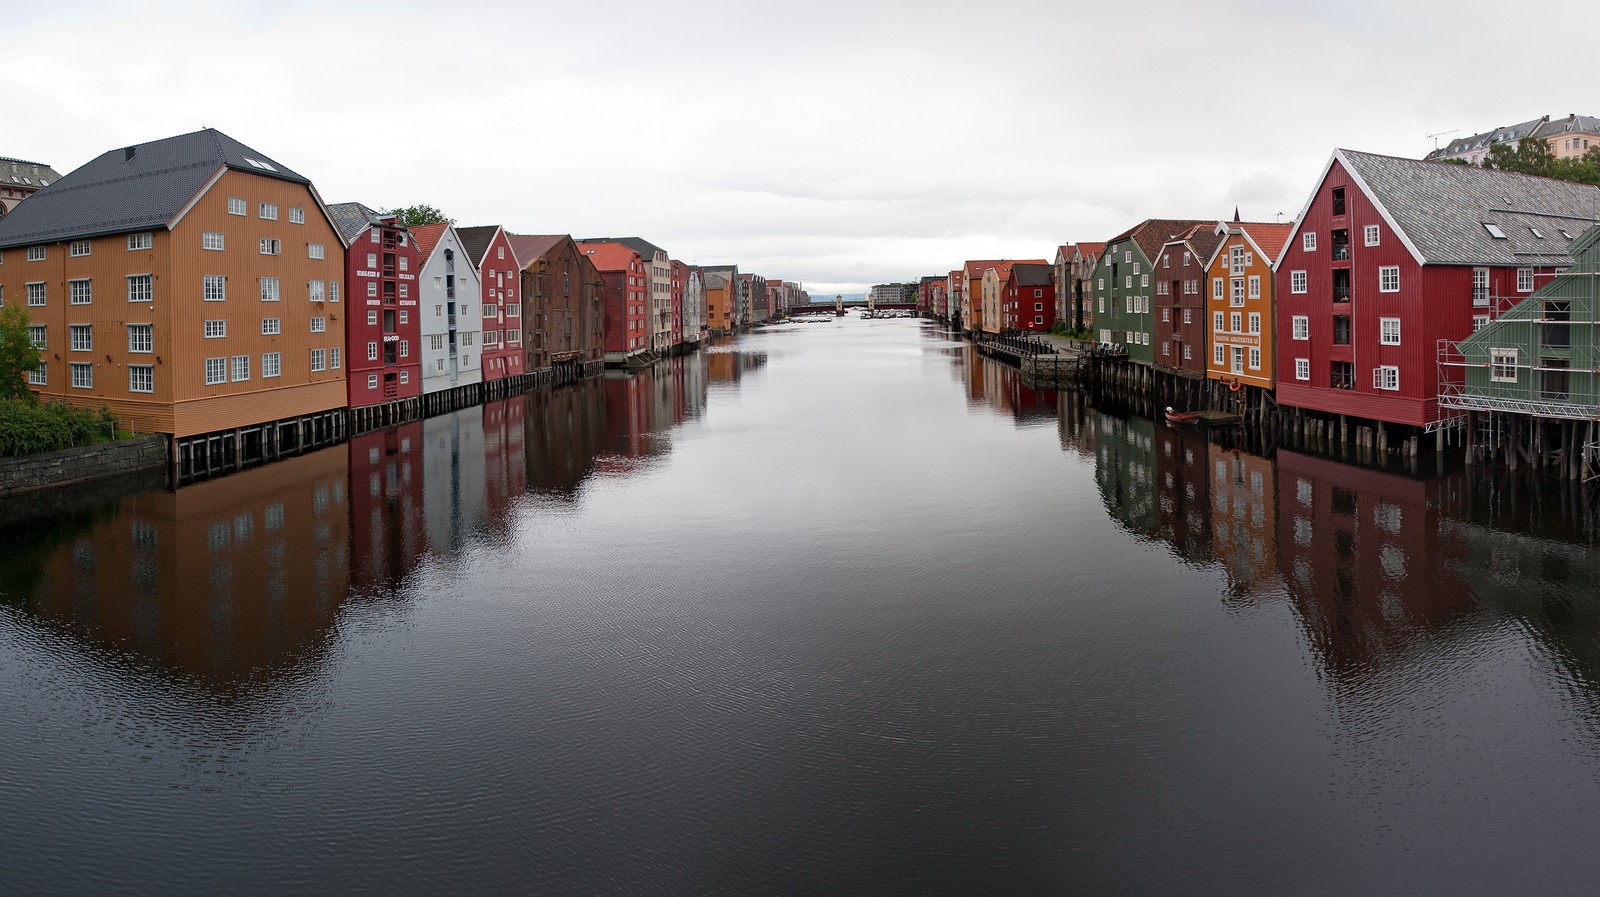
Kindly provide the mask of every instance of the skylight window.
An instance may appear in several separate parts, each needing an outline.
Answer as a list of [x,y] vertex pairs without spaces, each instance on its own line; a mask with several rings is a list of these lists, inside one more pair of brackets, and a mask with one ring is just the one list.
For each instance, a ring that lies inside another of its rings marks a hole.
[[1562,237],[1566,239],[1570,240],[1574,239],[1570,233],[1565,229],[1563,228],[1558,230]]
[[1538,228],[1530,226],[1529,229],[1535,238],[1540,239],[1544,239],[1544,235]]
[[270,171],[278,171],[275,167],[268,163],[263,161],[247,157],[245,157],[245,161],[252,166],[259,169]]
[[1504,232],[1497,224],[1484,222],[1483,226],[1490,235],[1496,239],[1509,239]]

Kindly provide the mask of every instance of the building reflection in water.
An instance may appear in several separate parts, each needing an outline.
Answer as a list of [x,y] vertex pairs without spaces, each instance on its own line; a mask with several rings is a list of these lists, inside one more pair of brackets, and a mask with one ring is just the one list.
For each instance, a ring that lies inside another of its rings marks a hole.
[[1034,387],[1017,370],[981,356],[973,345],[967,344],[961,348],[961,360],[951,368],[964,381],[968,406],[972,408],[984,407],[1009,417],[1020,427],[1047,425],[1059,415],[1057,390]]
[[744,373],[765,364],[765,355],[728,352],[714,352],[664,360],[641,371],[607,371],[603,379],[606,434],[604,455],[596,462],[598,471],[610,476],[631,475],[670,452],[669,432],[674,428],[703,413],[708,394],[708,384],[720,375],[735,383]]
[[527,492],[571,502],[577,499],[583,482],[596,472],[596,460],[605,449],[607,434],[606,403],[607,393],[604,379],[591,377],[556,389],[535,391],[527,395],[527,410],[524,422],[524,445]]

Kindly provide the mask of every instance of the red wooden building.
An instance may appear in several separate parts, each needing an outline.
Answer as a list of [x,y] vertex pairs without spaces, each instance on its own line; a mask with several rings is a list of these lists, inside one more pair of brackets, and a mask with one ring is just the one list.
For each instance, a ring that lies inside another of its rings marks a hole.
[[485,383],[526,373],[523,351],[524,342],[520,280],[520,264],[504,230],[498,224],[456,229],[470,261],[479,272],[482,297],[482,375]]
[[1152,263],[1155,297],[1152,341],[1154,365],[1160,369],[1197,379],[1205,379],[1208,351],[1205,290],[1207,265],[1224,236],[1214,222],[1206,225],[1196,225],[1178,239],[1167,242]]
[[[345,359],[349,408],[357,408],[417,397],[422,393],[421,323],[418,305],[417,273],[421,266],[416,244],[393,215],[380,214],[360,203],[340,203],[328,208],[349,247],[346,254],[346,280],[350,295],[344,306]],[[339,311],[338,297],[311,295],[314,307],[327,302],[328,315],[312,317],[312,329],[341,326],[333,317]],[[322,361],[331,370],[341,366],[338,357],[319,359],[313,354],[313,369]]]
[[1010,266],[1001,289],[1001,306],[1002,330],[1050,331],[1056,319],[1055,285],[1052,267],[1049,263],[1029,263],[1019,262]]
[[605,361],[608,366],[621,366],[648,349],[647,315],[648,285],[644,260],[636,249],[617,242],[583,242],[578,245],[598,270],[604,283]]
[[1441,340],[1458,341],[1548,280],[1555,270],[1570,264],[1567,245],[1600,212],[1600,189],[1502,171],[1336,150],[1295,225],[1289,244],[1275,266],[1277,306],[1275,329],[1278,404],[1314,411],[1423,428],[1438,421],[1438,347]]
[[675,353],[681,351],[685,340],[684,325],[684,307],[685,285],[688,278],[689,266],[679,260],[670,260],[670,301],[671,323],[669,343]]

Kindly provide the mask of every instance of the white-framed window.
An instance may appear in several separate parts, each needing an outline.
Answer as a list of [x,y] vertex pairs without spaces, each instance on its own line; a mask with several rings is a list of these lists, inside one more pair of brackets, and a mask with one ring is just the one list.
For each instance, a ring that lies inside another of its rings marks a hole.
[[205,358],[204,364],[205,374],[205,384],[212,385],[226,383],[227,371],[227,358],[223,357]]
[[1132,264],[1132,256],[1131,249],[1129,249],[1124,251],[1124,263]]
[[278,220],[278,207],[275,203],[260,202],[258,205],[258,217],[265,220]]
[[291,206],[288,210],[288,221],[292,224],[304,224],[305,218],[304,208]]
[[1255,371],[1261,369],[1261,349],[1258,347],[1251,347],[1248,351],[1248,366]]
[[1379,319],[1380,327],[1380,345],[1401,345],[1400,326],[1400,318],[1394,317],[1384,317]]
[[127,235],[127,250],[130,251],[151,249],[153,245],[153,237],[151,232],[140,232]]
[[1479,307],[1487,307],[1490,302],[1490,285],[1489,270],[1485,268],[1474,268],[1473,273],[1473,282],[1472,293],[1473,305]]
[[1517,290],[1520,292],[1531,292],[1533,289],[1533,269],[1529,267],[1517,268]]
[[375,390],[378,388],[379,378],[377,374],[368,374],[367,388],[370,390]]
[[202,249],[212,251],[225,251],[225,234],[220,232],[203,232],[202,239]]
[[42,361],[35,368],[31,369],[27,372],[27,384],[41,386],[48,385],[47,363]]
[[38,325],[30,324],[28,328],[31,345],[36,349],[43,350],[47,348],[47,325]]
[[430,340],[430,348],[435,351],[442,351],[444,348],[444,334],[432,334]]
[[398,284],[398,297],[404,299],[409,297],[409,284],[403,282]]
[[1491,380],[1495,382],[1517,382],[1518,376],[1518,348],[1490,348],[1490,357]]
[[378,229],[374,228],[374,229],[369,230],[369,240],[373,243],[377,243],[381,242],[381,236]]
[[225,338],[227,335],[227,320],[205,320],[203,325],[204,329],[204,338],[210,339],[215,338]]
[[1162,356],[1170,356],[1171,352],[1171,343],[1162,342]]
[[280,300],[281,283],[279,278],[275,277],[260,277],[261,297],[261,301],[276,302]]
[[[1125,331],[1125,344],[1132,345],[1138,344],[1132,331]],[[488,338],[484,341],[488,344]]]
[[46,247],[42,245],[37,246],[31,246],[27,248],[25,256],[27,261],[31,262],[44,261],[46,258]]
[[308,253],[308,258],[313,259],[325,259],[325,244],[319,243],[307,243]]
[[1239,312],[1233,312],[1229,314],[1229,328],[1230,332],[1239,333],[1243,333],[1242,322],[1242,314]]
[[336,370],[341,367],[341,363],[342,355],[340,347],[335,346],[330,349],[330,368]]
[[378,294],[378,285],[376,281],[367,281],[367,296],[370,298],[375,298]]
[[1141,288],[1147,288],[1149,285],[1149,274],[1144,274],[1140,276]]
[[1130,296],[1125,296],[1124,302],[1125,308],[1125,313],[1130,314],[1134,312],[1134,298]]
[[398,324],[404,325],[408,323],[408,309],[400,309],[398,312]]
[[154,369],[153,365],[128,365],[129,381],[129,391],[135,393],[153,393]]
[[203,300],[209,302],[215,302],[226,301],[226,279],[224,275],[214,274],[205,274],[203,278]]
[[482,315],[484,319],[496,319],[498,316],[498,307],[493,304],[486,304],[483,306]]
[[378,343],[375,341],[369,341],[367,345],[367,360],[374,361],[378,359]]
[[1380,229],[1378,225],[1368,225],[1364,227],[1364,245],[1369,247],[1380,245]]
[[464,332],[460,334],[461,344],[464,346],[469,346],[474,345],[475,341],[474,333],[470,332]]
[[1243,275],[1245,268],[1245,251],[1243,246],[1230,246],[1229,262],[1230,272],[1233,275]]
[[281,251],[281,243],[278,239],[272,238],[261,238],[259,243],[260,249],[260,254],[275,256],[280,255]]
[[1192,346],[1185,342],[1183,350],[1183,356],[1186,361],[1192,359]]
[[281,376],[281,353],[276,352],[262,354],[261,367],[261,375],[263,379],[277,377]]
[[1393,293],[1400,291],[1400,266],[1380,266],[1379,271],[1379,291],[1385,293]]
[[1298,316],[1291,317],[1292,329],[1292,339],[1304,341],[1309,339],[1309,321],[1308,316]]
[[1132,281],[1133,275],[1129,274],[1125,276],[1125,288],[1132,289]]
[[1473,331],[1475,332],[1488,325],[1490,319],[1488,315],[1473,315]]
[[153,324],[127,324],[128,347],[127,352],[132,353],[153,353]]
[[315,333],[321,333],[326,332],[326,318],[322,316],[314,316],[309,319],[310,332]]
[[1224,279],[1219,277],[1212,279],[1212,298],[1217,300],[1224,299]]
[[1103,291],[1105,288],[1105,281],[1104,277],[1097,278],[1097,290]]
[[248,381],[250,378],[250,355],[236,355],[232,357],[232,380],[235,382]]
[[1394,391],[1399,389],[1399,367],[1390,365],[1383,365],[1373,368],[1373,388],[1383,390]]
[[1309,359],[1303,358],[1297,358],[1295,361],[1295,376],[1297,380],[1310,380],[1310,364]]
[[1315,232],[1306,231],[1302,235],[1303,250],[1307,252],[1312,252],[1316,250],[1317,246],[1317,236]]
[[90,256],[92,249],[90,240],[79,240],[77,241],[72,241],[69,246],[69,256],[74,257],[81,257]]
[[409,356],[409,342],[406,340],[400,340],[398,343],[398,356],[404,358]]
[[243,198],[229,197],[227,201],[228,205],[227,209],[229,214],[243,216],[247,214],[247,206],[246,202]]
[[1245,295],[1245,282],[1243,278],[1236,277],[1230,279],[1230,306],[1241,307],[1244,305]]
[[398,264],[398,270],[401,272],[407,272],[409,269],[409,260],[408,256],[402,255],[397,258]]
[[367,324],[370,326],[376,326],[378,323],[378,311],[375,309],[369,309],[367,312]]
[[310,350],[311,370],[315,372],[326,370],[326,350],[322,348],[314,348]]
[[1247,278],[1248,288],[1248,296],[1253,299],[1261,297],[1261,277],[1258,275],[1252,275]]
[[377,258],[377,253],[369,252],[367,255],[367,262],[366,267],[369,269],[375,269],[378,267]]
[[153,302],[153,278],[151,274],[127,275],[128,301],[133,302]]
[[331,279],[328,283],[328,301],[332,303],[338,303],[340,300],[340,281]]
[[399,382],[402,384],[409,384],[409,370],[401,370],[399,373]]
[[261,331],[262,335],[279,335],[281,332],[281,320],[276,317],[265,317],[261,319]]
[[1164,322],[1171,322],[1171,308],[1162,308],[1161,319]]
[[1213,354],[1213,364],[1219,367],[1225,365],[1225,347],[1221,344],[1215,344]]
[[69,303],[73,305],[87,305],[92,303],[92,283],[89,278],[69,280]]
[[1184,324],[1192,324],[1192,309],[1185,308],[1183,311],[1182,319]]
[[1261,314],[1253,312],[1248,314],[1247,320],[1248,322],[1248,333],[1257,334],[1261,333]]
[[69,366],[72,388],[93,389],[93,367],[91,363],[71,362]]
[[321,302],[325,300],[326,281],[320,280],[308,280],[308,296],[310,301]]
[[92,325],[86,324],[70,324],[69,328],[69,344],[71,351],[93,351]]
[[26,284],[27,301],[27,305],[31,307],[41,307],[46,305],[46,284],[42,282],[31,282]]
[[1295,270],[1291,272],[1291,293],[1302,294],[1307,293],[1307,272],[1304,270]]
[[1223,312],[1213,312],[1213,332],[1223,332],[1225,328],[1225,318]]

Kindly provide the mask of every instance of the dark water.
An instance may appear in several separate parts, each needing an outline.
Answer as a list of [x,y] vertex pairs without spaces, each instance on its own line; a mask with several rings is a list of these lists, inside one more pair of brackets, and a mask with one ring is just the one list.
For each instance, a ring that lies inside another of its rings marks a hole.
[[154,491],[0,533],[0,891],[9,894],[535,893],[540,894],[1421,894],[1588,893],[1600,869],[1600,602],[1592,509],[1579,490],[1483,475],[1406,476],[1279,449],[1268,459],[1027,386],[917,321],[848,322],[766,331],[646,373],[513,398],[168,494]]

